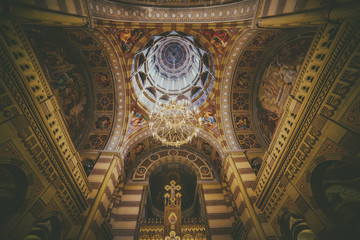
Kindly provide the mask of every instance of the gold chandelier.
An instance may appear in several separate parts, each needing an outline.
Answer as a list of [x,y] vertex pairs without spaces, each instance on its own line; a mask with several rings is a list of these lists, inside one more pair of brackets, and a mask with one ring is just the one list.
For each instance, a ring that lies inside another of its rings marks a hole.
[[171,100],[166,103],[157,103],[155,109],[151,112],[149,125],[153,135],[154,139],[161,141],[164,145],[169,146],[173,146],[178,147],[191,141],[193,137],[195,137],[199,131],[199,127],[201,126],[201,118],[197,119],[195,114],[198,114],[198,111],[192,110],[190,108],[190,102],[183,100],[177,101]]

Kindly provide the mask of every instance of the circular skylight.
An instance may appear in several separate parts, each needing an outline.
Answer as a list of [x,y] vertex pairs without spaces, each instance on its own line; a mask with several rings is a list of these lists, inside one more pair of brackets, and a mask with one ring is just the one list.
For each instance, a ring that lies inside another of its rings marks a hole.
[[142,50],[137,53],[134,59],[132,69],[132,83],[134,92],[139,103],[144,107],[148,109],[153,109],[156,102],[160,102],[165,103],[171,100],[187,100],[192,103],[192,106],[197,107],[201,105],[208,97],[213,87],[215,77],[212,57],[208,52],[204,51],[199,43],[193,36],[189,36],[176,32],[170,32],[153,37]]

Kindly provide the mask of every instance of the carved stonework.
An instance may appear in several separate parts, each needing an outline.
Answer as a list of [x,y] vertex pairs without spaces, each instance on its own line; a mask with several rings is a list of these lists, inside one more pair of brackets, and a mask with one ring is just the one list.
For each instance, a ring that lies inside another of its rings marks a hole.
[[358,97],[354,103],[352,105],[349,110],[342,119],[342,122],[354,129],[358,132],[360,132],[360,97]]
[[8,143],[5,143],[1,145],[0,146],[0,155],[2,156],[15,157],[20,158],[20,155],[15,148],[11,142],[6,142]]
[[307,194],[306,181],[306,176],[303,176],[297,184],[298,189],[300,190],[303,195],[304,193],[304,197],[305,196],[309,195]]
[[[269,216],[273,214],[276,207],[280,202],[283,194],[283,187],[280,183],[284,175],[291,181],[296,179],[305,162],[313,159],[309,156],[314,154],[313,150],[321,134],[320,129],[313,128],[311,125],[314,118],[320,111],[324,117],[324,110],[327,106],[332,95],[346,93],[346,86],[342,92],[343,86],[336,88],[336,84],[340,81],[344,69],[354,51],[357,47],[360,36],[355,25],[351,23],[347,23],[340,26],[328,24],[324,29],[316,38],[320,38],[311,48],[316,48],[308,58],[313,60],[304,64],[300,76],[302,79],[300,82],[301,88],[296,87],[293,92],[295,99],[290,99],[289,103],[293,102],[292,106],[296,105],[296,102],[302,102],[302,104],[307,106],[300,111],[289,111],[290,115],[283,124],[281,122],[274,136],[280,141],[272,142],[268,150],[269,154],[264,156],[264,161],[270,162],[270,159],[275,159],[275,164],[266,171],[261,172],[255,191],[258,197],[256,205]],[[277,169],[277,173],[274,178],[268,179],[271,172]],[[303,89],[311,89],[311,94],[302,92]],[[293,135],[297,137],[293,141],[289,142]],[[260,184],[263,178],[267,184]],[[301,127],[293,128],[299,124],[297,123],[301,123]],[[286,109],[290,108],[290,105],[286,105]]]
[[318,155],[321,155],[329,153],[341,153],[345,154],[346,152],[341,148],[333,142],[331,140],[327,139],[324,144],[320,151],[319,151]]

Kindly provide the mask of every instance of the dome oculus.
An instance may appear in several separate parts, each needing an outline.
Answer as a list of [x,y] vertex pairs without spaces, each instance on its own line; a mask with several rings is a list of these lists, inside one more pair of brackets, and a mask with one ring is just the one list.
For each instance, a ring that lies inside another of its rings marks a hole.
[[198,107],[207,99],[213,87],[215,78],[212,56],[207,52],[203,50],[201,46],[193,36],[189,36],[176,32],[170,32],[153,37],[146,45],[143,49],[138,52],[134,58],[132,70],[132,84],[135,95],[139,103],[145,108],[150,109],[154,107],[156,102],[161,102],[165,103],[172,100],[188,100],[193,106]]

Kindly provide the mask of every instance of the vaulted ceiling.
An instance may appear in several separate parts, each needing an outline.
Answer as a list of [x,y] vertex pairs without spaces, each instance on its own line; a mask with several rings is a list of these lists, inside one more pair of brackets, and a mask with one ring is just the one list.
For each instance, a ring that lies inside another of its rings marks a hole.
[[[178,67],[165,64],[171,60],[183,62],[179,69],[187,79],[192,79],[190,85],[174,85],[173,96],[180,95],[190,99],[200,111],[198,115],[204,123],[197,138],[187,146],[203,153],[212,165],[219,167],[225,155],[225,151],[244,150],[255,156],[265,152],[275,130],[287,97],[291,95],[291,89],[315,33],[317,29],[277,30],[253,28],[256,14],[271,15],[269,11],[278,5],[270,0],[262,13],[257,12],[257,1],[205,1],[193,2],[198,8],[182,7],[191,2],[169,3],[168,8],[154,7],[161,2],[155,1],[151,7],[143,1],[137,1],[137,5],[129,5],[129,1],[89,1],[89,9],[91,16],[91,28],[70,28],[62,29],[31,27],[25,31],[29,39],[57,100],[69,133],[79,152],[94,158],[91,154],[101,151],[118,151],[123,158],[125,168],[129,171],[136,166],[141,160],[138,156],[150,151],[161,144],[153,140],[149,128],[150,110],[155,99],[172,95],[161,90],[163,86],[156,79],[163,77],[163,84],[176,73],[164,76],[162,72],[165,68],[172,73]],[[176,54],[168,58],[157,49],[168,43],[168,53]],[[160,70],[141,69],[144,62]],[[296,3],[281,10],[289,12],[296,9]],[[180,69],[186,63],[188,64],[188,69]],[[186,90],[178,92],[178,87]],[[309,6],[304,4],[298,8]]]

